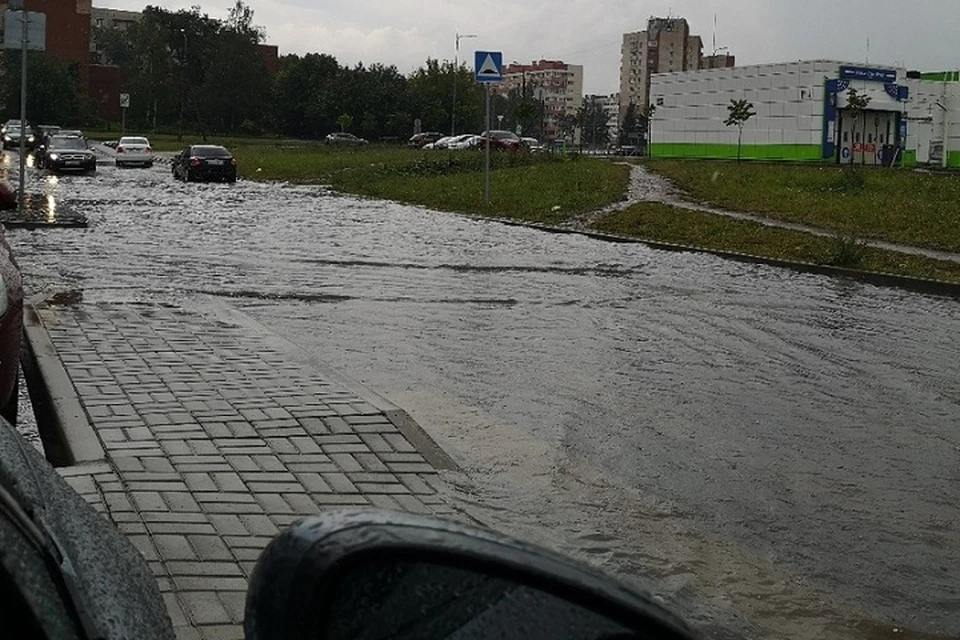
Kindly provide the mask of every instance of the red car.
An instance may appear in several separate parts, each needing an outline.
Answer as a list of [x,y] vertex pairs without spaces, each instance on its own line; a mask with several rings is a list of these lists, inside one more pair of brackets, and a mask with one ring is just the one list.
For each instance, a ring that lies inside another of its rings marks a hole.
[[489,138],[491,150],[512,151],[524,150],[526,146],[519,136],[510,131],[502,130],[492,130],[483,132],[480,136],[481,139],[478,148],[482,149],[485,148],[486,142]]
[[23,325],[23,294],[20,268],[13,257],[0,224],[0,276],[2,283],[0,290],[0,415],[12,425],[16,425],[19,399],[19,363]]

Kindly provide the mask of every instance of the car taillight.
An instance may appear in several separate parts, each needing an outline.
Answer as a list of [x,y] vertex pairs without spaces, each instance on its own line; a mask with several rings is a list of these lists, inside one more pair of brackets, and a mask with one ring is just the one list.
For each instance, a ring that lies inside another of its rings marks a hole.
[[190,164],[195,167],[200,166],[201,162],[199,158],[195,157],[190,158]]
[[145,152],[148,153],[152,153],[152,148],[148,146],[145,148]]
[[236,160],[233,158],[231,158],[230,162],[232,166],[236,166]]
[[124,153],[124,148],[120,146],[119,145],[116,149],[116,152],[119,153]]

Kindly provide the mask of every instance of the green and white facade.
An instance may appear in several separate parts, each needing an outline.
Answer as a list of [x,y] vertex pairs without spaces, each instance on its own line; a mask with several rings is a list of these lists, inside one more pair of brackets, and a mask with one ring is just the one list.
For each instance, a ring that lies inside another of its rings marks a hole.
[[[916,77],[903,69],[821,60],[658,74],[651,78],[650,104],[656,107],[650,134],[650,153],[658,157],[736,158],[738,128],[724,126],[731,100],[745,99],[753,104],[756,115],[744,125],[741,157],[751,159],[880,164],[884,147],[902,163],[926,162],[960,167],[960,82],[949,81],[952,75]],[[851,88],[871,99],[866,110],[855,118],[847,107],[847,96]]]

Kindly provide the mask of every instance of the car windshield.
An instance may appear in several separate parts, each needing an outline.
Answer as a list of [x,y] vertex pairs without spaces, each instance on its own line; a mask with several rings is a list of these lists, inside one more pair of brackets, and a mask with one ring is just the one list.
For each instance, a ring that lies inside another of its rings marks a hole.
[[119,144],[122,145],[139,145],[146,146],[149,144],[147,139],[142,137],[125,137],[120,139]]
[[215,157],[226,158],[231,157],[231,154],[223,146],[195,146],[191,148],[191,155],[195,157],[210,157],[217,158]]
[[50,146],[52,149],[65,150],[70,150],[87,149],[87,144],[82,138],[70,136],[72,137],[54,137],[51,141]]

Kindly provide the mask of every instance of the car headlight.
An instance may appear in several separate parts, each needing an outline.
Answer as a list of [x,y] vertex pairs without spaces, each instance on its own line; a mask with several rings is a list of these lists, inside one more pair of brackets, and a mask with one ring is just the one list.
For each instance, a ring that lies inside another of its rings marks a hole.
[[59,159],[59,154],[55,153],[51,153],[53,154],[50,154],[49,159],[55,161]]
[[34,135],[30,135],[28,139],[28,141],[33,142],[35,141],[35,137]]

